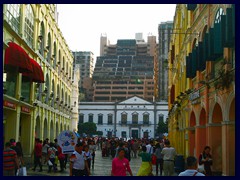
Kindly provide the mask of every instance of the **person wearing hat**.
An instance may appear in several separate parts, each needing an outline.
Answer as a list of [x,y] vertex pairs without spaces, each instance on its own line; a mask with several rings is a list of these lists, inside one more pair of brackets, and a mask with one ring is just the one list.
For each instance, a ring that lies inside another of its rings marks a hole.
[[[85,176],[86,174],[85,172],[87,171],[88,175],[90,175],[90,171],[88,165],[86,155],[84,151],[83,150],[83,144],[82,142],[78,142],[75,147],[75,151],[73,153],[70,158],[70,176]],[[85,170],[86,168],[86,171]]]

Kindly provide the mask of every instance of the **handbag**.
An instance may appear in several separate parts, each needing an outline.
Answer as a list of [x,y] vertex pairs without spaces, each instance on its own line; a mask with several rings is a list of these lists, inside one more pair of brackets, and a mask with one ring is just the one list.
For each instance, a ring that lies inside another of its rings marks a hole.
[[204,164],[200,165],[199,163],[198,166],[198,171],[200,172],[204,172],[205,171],[204,166]]
[[152,155],[152,165],[156,165],[157,157],[154,155]]
[[26,167],[22,167],[18,170],[17,175],[18,176],[27,176],[27,171]]

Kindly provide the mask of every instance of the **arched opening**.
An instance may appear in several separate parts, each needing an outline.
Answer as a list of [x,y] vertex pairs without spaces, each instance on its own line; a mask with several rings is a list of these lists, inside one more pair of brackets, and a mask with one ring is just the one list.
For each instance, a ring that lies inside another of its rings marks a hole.
[[190,117],[190,124],[189,139],[189,145],[190,145],[189,149],[190,147],[189,151],[189,155],[195,156],[196,158],[195,145],[195,133],[196,119],[195,114],[192,110]]
[[57,138],[60,132],[59,131],[59,125],[57,121],[56,123],[56,136]]
[[235,121],[235,97],[231,103],[229,113],[229,121]]
[[196,131],[197,131],[196,134],[196,139],[197,137],[196,144],[196,152],[197,158],[203,150],[204,148],[207,144],[207,138],[206,123],[207,123],[206,116],[206,112],[204,108],[202,108],[200,113],[199,120],[199,126]]
[[36,119],[35,132],[35,138],[40,138],[40,118],[38,115]]
[[197,39],[195,38],[192,44],[192,48],[193,50],[196,45],[197,41]]
[[43,91],[44,91],[44,95],[46,96],[45,99],[45,103],[48,103],[49,97],[50,85],[49,76],[50,75],[46,74],[46,78],[45,87]]
[[53,141],[56,137],[54,135],[54,127],[53,120],[51,120],[50,127],[50,141],[53,142]]
[[203,41],[206,33],[207,31],[207,25],[206,25],[203,30],[202,32],[201,41]]
[[44,122],[44,134],[43,139],[49,138],[48,135],[48,128],[47,119],[45,117]]
[[56,63],[57,59],[57,55],[56,42],[54,42],[54,46],[53,55],[54,60],[53,65],[55,69],[56,67],[56,65],[57,61]]
[[61,65],[62,67],[61,62],[61,51],[59,49],[58,54],[58,63],[57,61],[58,67],[58,71],[60,74],[61,69]]
[[216,103],[213,110],[212,119],[213,127],[212,125],[211,130],[209,136],[211,139],[212,152],[213,162],[213,170],[218,172],[222,172],[222,131],[221,122],[223,121],[222,110],[219,104],[217,103]]
[[51,40],[51,36],[49,32],[48,34],[48,43],[47,47],[48,51],[47,58],[47,60],[50,64],[51,60],[52,49]]
[[[234,176],[235,174],[235,146],[236,148],[235,143],[235,123],[234,123],[230,125],[229,134],[229,160],[227,160],[229,163],[229,171],[230,169],[229,175]],[[234,98],[231,103],[229,113],[229,121],[235,122],[235,98]]]
[[45,43],[45,33],[44,24],[42,21],[41,23],[40,36],[38,37],[40,42],[39,45],[40,43],[39,51],[42,56],[43,57],[44,57],[44,53]]
[[55,86],[54,79],[52,79],[52,86],[51,91],[52,89],[50,96],[51,100],[51,104],[52,108],[54,105],[55,95],[56,97],[55,93],[56,94],[55,90]]
[[61,122],[60,127],[60,132],[64,131],[63,130],[63,124]]

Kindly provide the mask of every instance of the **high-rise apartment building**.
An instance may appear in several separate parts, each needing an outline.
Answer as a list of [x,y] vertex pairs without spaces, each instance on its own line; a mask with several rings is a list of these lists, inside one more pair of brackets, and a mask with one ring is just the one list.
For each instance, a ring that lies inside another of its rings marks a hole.
[[93,76],[93,84],[94,88],[93,97],[93,101],[121,101],[133,96],[136,95],[150,101],[154,101],[154,56],[150,56],[150,47],[155,47],[145,42],[138,43],[135,39],[123,39],[117,41],[117,44],[105,46],[104,55],[97,57],[96,65]]
[[[94,66],[94,55],[92,52],[88,51],[75,51],[77,52],[73,52],[74,60],[74,69],[79,68],[80,72],[79,74],[80,78],[78,86],[79,88],[79,92],[83,93],[85,95],[84,100],[88,101],[90,100],[91,92],[92,83],[91,79],[93,74]],[[80,97],[79,101],[81,99]]]
[[159,63],[158,61],[159,67],[159,100],[162,101],[167,101],[168,97],[168,74],[167,63],[169,47],[170,39],[173,26],[173,22],[171,21],[166,21],[168,22],[163,22],[158,26],[159,40],[159,46],[158,44],[159,52],[158,56],[159,58]]

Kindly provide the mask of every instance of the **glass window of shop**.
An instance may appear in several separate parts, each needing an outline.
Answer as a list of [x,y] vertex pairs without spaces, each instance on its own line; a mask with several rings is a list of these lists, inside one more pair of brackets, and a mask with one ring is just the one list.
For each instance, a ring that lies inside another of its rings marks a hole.
[[22,101],[26,102],[30,102],[30,96],[31,86],[31,82],[28,77],[24,76],[22,76],[22,80],[21,91],[21,97],[23,98]]
[[15,97],[16,88],[17,76],[17,72],[4,72],[3,75],[3,93],[9,96],[14,97]]

